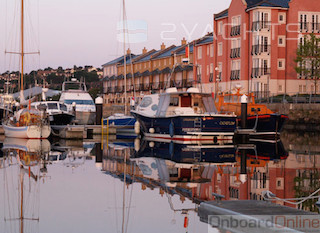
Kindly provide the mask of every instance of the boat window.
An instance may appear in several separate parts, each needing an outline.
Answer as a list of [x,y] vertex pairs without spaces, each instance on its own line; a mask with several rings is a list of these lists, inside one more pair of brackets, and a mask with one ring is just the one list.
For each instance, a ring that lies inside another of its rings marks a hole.
[[48,107],[44,104],[40,104],[35,107],[38,109],[45,109]]
[[58,109],[57,103],[48,103],[48,109]]
[[65,100],[65,102],[64,100],[65,104],[72,104],[74,101],[76,104],[77,105],[94,105],[94,104],[93,100]]
[[141,102],[140,105],[140,107],[145,108],[151,105],[152,103],[152,98],[150,97],[144,97]]
[[67,106],[64,104],[59,104],[60,108],[60,110],[65,111],[67,111]]
[[170,106],[179,106],[179,97],[171,97],[170,100]]
[[153,104],[151,108],[153,111],[157,111],[158,109],[158,105],[154,104],[154,106]]
[[65,86],[65,90],[78,90],[82,88],[80,84],[81,83],[66,83]]

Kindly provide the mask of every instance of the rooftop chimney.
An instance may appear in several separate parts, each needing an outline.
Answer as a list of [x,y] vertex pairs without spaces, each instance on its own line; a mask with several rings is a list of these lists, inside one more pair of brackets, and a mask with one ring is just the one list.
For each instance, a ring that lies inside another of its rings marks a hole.
[[184,36],[183,39],[181,41],[181,45],[186,45],[187,43],[186,39],[185,38]]
[[162,43],[161,46],[161,50],[164,50],[166,47],[164,43]]
[[145,46],[142,51],[142,54],[146,54],[147,52],[147,50]]
[[130,55],[131,53],[131,51],[129,47],[127,50],[127,55]]

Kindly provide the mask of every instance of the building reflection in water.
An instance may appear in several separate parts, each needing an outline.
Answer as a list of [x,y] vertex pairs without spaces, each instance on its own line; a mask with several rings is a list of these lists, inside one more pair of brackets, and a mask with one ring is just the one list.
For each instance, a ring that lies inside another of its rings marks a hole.
[[[253,148],[246,151],[246,169],[247,175],[245,180],[241,179],[241,154],[236,146],[232,145],[222,146],[207,146],[203,147],[160,142],[152,142],[142,141],[135,151],[134,144],[116,143],[104,147],[102,170],[113,177],[123,180],[124,174],[126,174],[127,186],[135,182],[141,183],[141,189],[159,189],[159,195],[179,195],[182,204],[186,198],[197,204],[203,201],[209,201],[218,198],[225,200],[263,200],[262,192],[269,190],[280,198],[292,198],[308,196],[319,187],[319,174],[320,168],[319,155],[315,153],[308,154],[295,151],[286,151],[281,141],[271,142],[257,141],[253,143]],[[276,203],[310,211],[318,211],[314,204],[317,200],[308,200],[298,207],[280,201]],[[124,166],[124,157],[126,157],[126,166]]]

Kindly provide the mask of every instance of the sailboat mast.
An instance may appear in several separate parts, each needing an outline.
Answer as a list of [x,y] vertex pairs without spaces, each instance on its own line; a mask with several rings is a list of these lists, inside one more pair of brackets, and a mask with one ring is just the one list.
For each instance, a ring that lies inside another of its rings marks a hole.
[[24,72],[24,0],[21,0],[21,55],[21,75],[20,90],[23,91],[24,85],[23,86]]
[[23,233],[24,231],[24,223],[23,210],[24,212],[23,205],[23,201],[24,203],[23,196],[23,185],[24,187],[23,181],[24,177],[22,173],[21,172],[21,167],[20,170],[20,185],[21,190],[20,205],[20,233]]
[[125,102],[124,100],[125,108],[124,113],[126,116],[127,112],[127,85],[126,87],[127,82],[126,77],[127,73],[126,64],[126,43],[125,38],[126,40],[126,34],[125,36],[126,31],[125,26],[126,28],[125,15],[125,0],[123,0],[123,32],[123,42],[124,58],[124,90]]

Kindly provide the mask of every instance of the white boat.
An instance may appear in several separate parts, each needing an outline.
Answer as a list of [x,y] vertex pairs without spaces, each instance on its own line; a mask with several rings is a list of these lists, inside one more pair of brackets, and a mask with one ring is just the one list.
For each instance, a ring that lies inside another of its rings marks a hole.
[[40,102],[35,102],[31,104],[31,106],[37,109],[41,109],[39,108],[45,107],[47,112],[49,116],[50,125],[66,125],[70,124],[73,120],[75,116],[69,111],[67,105],[61,102],[55,101],[42,101]]
[[62,93],[59,101],[65,103],[68,107],[70,112],[75,106],[76,120],[78,124],[82,125],[91,124],[95,123],[96,112],[96,108],[94,102],[92,98],[87,91],[85,83],[74,78],[72,78],[71,81],[65,81],[62,86]]
[[3,126],[4,132],[6,137],[18,138],[31,139],[44,139],[49,137],[51,133],[51,129],[50,125],[47,120],[44,116],[44,111],[43,113],[38,110],[34,109],[22,109],[16,112],[14,116],[7,119],[3,122]]

